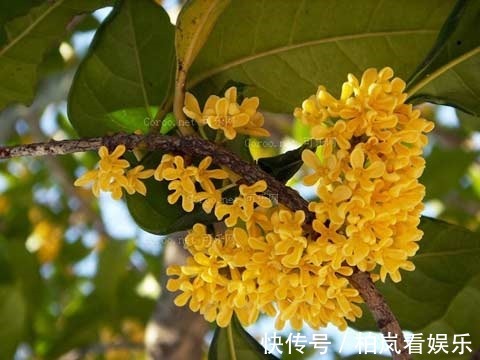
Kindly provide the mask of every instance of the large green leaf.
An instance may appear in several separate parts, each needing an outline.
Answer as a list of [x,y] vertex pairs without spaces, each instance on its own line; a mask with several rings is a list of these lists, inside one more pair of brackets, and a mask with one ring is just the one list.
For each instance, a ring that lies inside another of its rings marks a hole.
[[359,75],[368,67],[390,66],[403,78],[410,76],[433,44],[441,26],[455,3],[451,0],[411,0],[397,1],[367,0],[361,1],[341,0],[337,1],[321,0],[283,1],[233,0],[219,18],[205,46],[200,53],[190,71],[188,88],[196,87],[198,93],[214,93],[230,80],[247,84],[246,96],[256,95],[261,98],[261,108],[279,112],[292,112],[295,106],[300,106],[303,99],[316,92],[318,85],[323,84],[338,93],[349,72]]
[[0,358],[5,359],[12,359],[18,345],[24,333],[26,326],[26,305],[25,300],[20,290],[13,285],[0,285]]
[[164,107],[171,95],[174,76],[174,29],[165,10],[150,0],[124,0],[119,2],[114,10],[104,22],[97,32],[90,50],[78,70],[69,95],[68,114],[73,125],[81,136],[92,136],[104,134],[109,131],[117,131],[121,130],[131,132],[138,129],[145,130],[155,123],[153,120],[159,107]]
[[[480,314],[477,309],[480,302],[480,269],[478,265],[480,261],[480,234],[471,232],[463,228],[433,219],[423,218],[421,225],[424,234],[418,254],[413,258],[417,270],[410,272],[403,272],[401,283],[395,284],[389,281],[384,284],[378,284],[380,290],[384,295],[403,328],[416,332],[423,332],[425,339],[430,334],[446,333],[450,336],[450,345],[454,334],[470,333],[471,349],[480,349]],[[365,330],[376,330],[375,323],[366,309],[363,317],[352,326]],[[415,355],[415,358],[464,360],[469,359],[470,354],[465,354],[461,356],[457,354],[442,355],[438,354]]]
[[[67,26],[74,16],[110,5],[113,0],[59,0],[57,1],[43,1],[41,5],[31,8],[39,1],[22,1],[18,2],[2,1],[1,9],[8,8],[8,12],[3,12],[0,19],[2,28],[0,32],[0,109],[13,102],[21,102],[28,103],[33,99],[35,87],[37,82],[37,68],[41,63],[46,52],[58,43],[67,33]],[[13,17],[24,13],[24,16]],[[30,8],[30,12],[25,13]]]
[[408,84],[408,92],[413,95],[412,100],[417,102],[428,101],[436,103],[453,105],[473,114],[480,115],[480,38],[478,29],[480,20],[480,2],[476,0],[460,0],[449,18],[444,25],[435,45]]
[[208,360],[275,360],[277,358],[270,354],[265,354],[265,349],[250,335],[244,330],[234,315],[231,322],[228,327],[225,328],[217,327],[209,351]]

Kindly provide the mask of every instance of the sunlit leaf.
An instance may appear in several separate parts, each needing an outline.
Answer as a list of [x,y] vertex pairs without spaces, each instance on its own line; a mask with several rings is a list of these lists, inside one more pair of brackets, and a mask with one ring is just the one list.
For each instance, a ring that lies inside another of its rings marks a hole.
[[178,18],[175,43],[177,59],[182,69],[188,72],[188,69],[191,65],[207,39],[218,17],[231,0],[190,0],[183,6]]
[[410,76],[433,44],[443,23],[454,4],[453,0],[360,1],[340,0],[272,1],[234,0],[220,16],[205,46],[199,54],[190,72],[187,86],[199,93],[215,93],[229,80],[248,84],[245,96],[259,95],[262,108],[269,111],[290,113],[307,97],[316,92],[318,85],[323,84],[334,92],[338,92],[348,73],[359,75],[368,67],[392,66],[398,76],[405,78]]

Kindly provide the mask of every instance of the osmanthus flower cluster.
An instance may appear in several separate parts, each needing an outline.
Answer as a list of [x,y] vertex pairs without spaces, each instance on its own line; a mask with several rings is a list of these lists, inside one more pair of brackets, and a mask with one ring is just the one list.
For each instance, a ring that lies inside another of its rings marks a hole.
[[315,185],[319,201],[311,202],[308,208],[317,215],[312,227],[321,235],[311,247],[312,255],[316,254],[325,261],[329,259],[334,270],[346,264],[357,267],[362,271],[378,271],[383,282],[388,274],[395,283],[401,280],[400,269],[412,271],[415,265],[407,259],[416,253],[422,234],[418,227],[425,189],[418,181],[426,164],[422,156],[422,149],[427,143],[426,133],[433,129],[433,123],[422,118],[419,110],[414,110],[410,104],[406,104],[405,82],[399,78],[393,78],[393,69],[386,67],[380,71],[369,69],[365,71],[360,81],[351,74],[343,85],[340,98],[336,99],[321,86],[315,95],[304,101],[301,108],[295,110],[295,115],[311,127],[311,137],[324,142],[319,155],[309,150],[304,151],[302,159],[314,172],[304,179],[305,185]]
[[196,98],[190,93],[186,93],[184,111],[187,116],[196,121],[201,129],[206,125],[213,129],[222,131],[227,139],[231,140],[235,138],[237,133],[242,134],[259,137],[270,136],[269,132],[263,128],[264,120],[263,116],[257,109],[259,105],[259,101],[258,97],[244,98],[241,104],[237,104],[237,88],[231,87],[225,91],[225,97],[219,97],[215,95],[211,95],[207,100],[202,111]]
[[[319,200],[309,203],[309,210],[316,214],[312,226],[314,231],[304,231],[306,214],[302,211],[293,211],[278,203],[275,196],[268,196],[267,183],[263,180],[249,185],[236,183],[241,177],[230,169],[214,167],[210,156],[200,159],[165,153],[153,174],[157,181],[168,181],[170,205],[179,202],[186,212],[192,212],[198,203],[206,213],[213,213],[226,229],[223,233],[213,234],[207,226],[197,223],[185,238],[185,246],[191,255],[185,264],[168,267],[168,290],[180,292],[174,302],[179,306],[188,305],[192,311],[198,311],[209,321],[216,321],[219,326],[227,326],[235,313],[243,325],[253,324],[261,313],[276,317],[276,328],[282,328],[287,321],[297,330],[306,323],[315,329],[331,323],[344,330],[348,320],[353,321],[363,313],[358,305],[362,300],[357,290],[351,287],[347,278],[357,268],[385,281],[387,274],[395,281],[400,281],[400,269],[413,270],[413,264],[407,259],[416,253],[422,233],[417,228],[425,189],[417,181],[424,168],[422,149],[428,141],[425,135],[434,125],[420,117],[420,112],[406,103],[405,83],[394,76],[390,67],[379,71],[368,69],[359,82],[352,74],[343,86],[341,97],[337,100],[322,87],[295,112],[295,116],[311,126],[312,138],[323,144],[318,152],[305,150],[301,158],[312,171],[304,179],[306,185],[315,186]],[[262,128],[264,118],[257,112],[258,98],[248,98],[238,105],[236,88],[229,88],[224,97],[210,96],[202,111],[197,100],[190,94],[186,95],[184,113],[197,123],[200,131],[205,126],[222,133],[230,140],[241,134],[264,137],[269,133]],[[111,154],[102,149],[99,168],[83,176],[78,183],[94,182],[94,192],[105,190],[121,196],[121,189],[144,192],[138,182],[152,174],[143,168],[125,173],[128,163],[119,158],[126,149],[118,148]]]

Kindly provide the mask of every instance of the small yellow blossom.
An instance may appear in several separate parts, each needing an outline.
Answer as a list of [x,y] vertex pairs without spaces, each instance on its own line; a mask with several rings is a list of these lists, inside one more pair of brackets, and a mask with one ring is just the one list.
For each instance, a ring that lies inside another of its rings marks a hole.
[[202,111],[197,100],[191,93],[187,93],[185,97],[185,102],[183,110],[186,115],[197,122],[201,126],[208,125],[210,128],[223,131],[226,138],[230,140],[236,137],[237,133],[255,136],[270,136],[269,132],[262,128],[264,122],[263,115],[256,111],[260,102],[257,97],[245,98],[240,105],[237,102],[237,88],[231,87],[225,91],[224,97],[220,97],[213,95],[208,98]]
[[143,170],[144,166],[138,166],[126,172],[126,170],[130,165],[128,161],[119,158],[125,153],[126,149],[124,145],[118,145],[111,154],[105,146],[100,147],[98,153],[100,157],[98,164],[98,168],[93,170],[88,171],[75,181],[74,186],[85,186],[92,183],[92,191],[95,196],[99,197],[101,191],[111,192],[113,198],[117,200],[123,196],[123,188],[130,194],[137,192],[146,195],[146,186],[139,180],[148,178],[153,175],[153,170]]
[[208,169],[212,162],[212,158],[209,156],[207,156],[199,163],[198,168],[195,174],[196,181],[199,182],[202,187],[205,191],[210,191],[210,192],[214,191],[215,187],[211,179],[228,179],[228,173],[221,169]]
[[129,170],[126,175],[127,181],[127,185],[125,188],[129,194],[133,194],[137,192],[145,196],[147,191],[146,186],[140,179],[145,179],[149,178],[154,174],[154,170],[148,169],[144,171],[144,166],[139,165],[134,168]]

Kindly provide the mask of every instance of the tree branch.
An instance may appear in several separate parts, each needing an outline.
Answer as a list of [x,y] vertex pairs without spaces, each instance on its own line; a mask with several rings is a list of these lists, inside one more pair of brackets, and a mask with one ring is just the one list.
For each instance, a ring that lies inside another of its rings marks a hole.
[[[406,342],[401,328],[398,321],[388,305],[385,299],[373,282],[369,273],[360,271],[356,268],[353,274],[348,279],[352,286],[359,291],[360,295],[367,305],[375,320],[377,326],[386,339],[388,335],[389,339],[396,336],[396,347],[390,349],[394,360],[409,360],[411,357],[406,346]],[[393,350],[396,349],[401,353],[396,354]]]
[[[247,163],[231,152],[213,143],[195,136],[177,137],[149,134],[151,135],[140,135],[119,133],[109,136],[78,140],[51,141],[46,143],[40,143],[6,147],[0,147],[0,159],[5,159],[23,156],[33,156],[60,155],[91,150],[96,150],[102,146],[112,149],[121,144],[125,145],[127,149],[132,150],[138,148],[200,157],[211,156],[215,165],[227,167],[242,176],[242,181],[250,185],[260,180],[266,180],[270,192],[275,194],[278,198],[278,202],[286,206],[293,211],[301,210],[306,213],[306,224],[311,224],[315,217],[313,213],[308,210],[308,202],[304,199],[294,190],[263,171],[256,164]],[[400,355],[392,352],[393,360],[407,360],[411,358],[406,350],[406,345],[400,325],[383,297],[373,283],[368,273],[361,272],[357,269],[349,279],[352,285],[357,289],[373,315],[379,328],[383,334],[397,337],[397,349],[401,351]]]
[[77,140],[54,141],[6,147],[0,147],[0,159],[4,159],[16,157],[29,156],[61,155],[92,150],[96,150],[102,146],[112,149],[121,144],[125,145],[127,149],[141,148],[147,150],[156,150],[173,153],[191,155],[201,157],[211,156],[215,165],[228,167],[242,176],[245,183],[252,184],[260,180],[266,180],[270,192],[279,197],[278,201],[292,210],[304,210],[308,224],[314,219],[314,214],[308,210],[308,202],[301,197],[297,192],[263,171],[254,164],[248,163],[224,148],[195,136],[177,137],[158,135],[141,135],[120,133],[109,136]]

